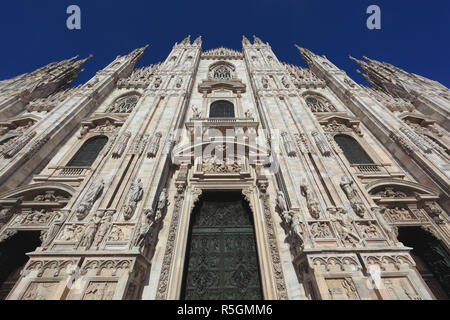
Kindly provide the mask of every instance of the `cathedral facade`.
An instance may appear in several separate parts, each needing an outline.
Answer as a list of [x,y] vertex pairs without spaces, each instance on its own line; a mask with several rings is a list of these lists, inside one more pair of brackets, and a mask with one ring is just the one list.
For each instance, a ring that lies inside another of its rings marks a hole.
[[87,59],[74,58],[48,65],[31,73],[0,82],[0,298],[14,300],[167,300],[234,300],[238,299],[293,300],[420,300],[447,299],[450,295],[450,187],[450,90],[439,83],[371,59],[355,60],[371,87],[359,85],[325,57],[297,47],[309,68],[279,62],[270,45],[256,37],[251,41],[244,37],[241,52],[225,48],[202,50],[202,40],[187,38],[175,45],[165,61],[142,68],[135,68],[146,47],[118,57],[83,85],[71,87]]

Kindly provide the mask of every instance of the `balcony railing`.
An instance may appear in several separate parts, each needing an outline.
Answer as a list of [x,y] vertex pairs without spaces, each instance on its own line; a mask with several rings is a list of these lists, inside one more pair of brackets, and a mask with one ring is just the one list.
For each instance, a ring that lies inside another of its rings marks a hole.
[[381,173],[384,171],[382,170],[383,166],[382,165],[372,164],[353,164],[355,165],[351,165],[356,168],[359,173],[366,174],[376,174]]
[[54,172],[53,172],[52,176],[69,177],[77,177],[86,175],[87,173],[90,169],[90,167],[56,167]]

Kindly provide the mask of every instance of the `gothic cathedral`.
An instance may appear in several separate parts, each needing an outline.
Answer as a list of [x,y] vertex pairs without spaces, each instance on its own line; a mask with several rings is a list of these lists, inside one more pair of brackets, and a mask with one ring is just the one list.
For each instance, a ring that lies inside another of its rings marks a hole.
[[201,37],[192,42],[189,37],[176,44],[164,62],[141,68],[135,68],[146,47],[118,57],[83,85],[72,86],[87,59],[74,58],[47,65],[31,73],[0,82],[0,300],[181,300],[429,300],[450,298],[450,120],[450,90],[439,83],[369,58],[355,60],[371,87],[360,86],[324,56],[296,47],[309,68],[279,62],[269,44],[256,37],[251,41],[244,37],[241,52],[222,47],[203,51]]

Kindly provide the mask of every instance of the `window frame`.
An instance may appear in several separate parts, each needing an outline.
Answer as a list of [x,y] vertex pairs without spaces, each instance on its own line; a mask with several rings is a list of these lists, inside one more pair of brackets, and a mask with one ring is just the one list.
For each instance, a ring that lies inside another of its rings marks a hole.
[[[208,118],[212,118],[217,119],[215,118],[221,119],[221,118],[225,119],[230,118],[236,118],[237,114],[236,109],[236,107],[234,103],[226,99],[219,99],[210,103],[208,110]],[[227,104],[232,106],[233,116],[227,117],[223,117],[211,116],[212,110],[213,105],[221,102],[226,102]]]

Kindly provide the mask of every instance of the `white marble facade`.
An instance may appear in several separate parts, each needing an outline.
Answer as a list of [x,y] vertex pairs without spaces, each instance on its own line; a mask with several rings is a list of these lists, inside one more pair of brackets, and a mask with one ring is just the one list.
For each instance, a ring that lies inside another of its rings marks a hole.
[[[84,85],[68,89],[85,61],[76,58],[47,66],[32,73],[0,82],[0,242],[7,244],[20,232],[41,231],[41,244],[33,251],[7,299],[180,299],[191,211],[205,191],[239,191],[248,202],[253,213],[263,296],[267,299],[441,299],[448,288],[450,233],[448,218],[450,181],[449,134],[450,91],[438,83],[370,59],[356,60],[372,87],[358,85],[327,58],[298,47],[309,69],[280,62],[269,45],[255,36],[253,43],[244,37],[241,52],[225,48],[203,51],[201,37],[193,41],[189,37],[175,45],[164,62],[141,68],[135,68],[146,47],[118,57]],[[433,260],[434,271],[441,270],[446,277],[436,276],[442,295],[430,287],[409,247],[397,238],[402,229],[416,227],[443,245],[442,259]],[[74,157],[83,145],[92,139],[107,142],[90,165],[71,164]],[[349,137],[362,148],[371,161],[353,160],[338,142]],[[234,116],[219,118],[211,114],[211,105],[222,100],[232,104]],[[236,154],[226,155],[231,148]],[[216,157],[222,151],[225,158]]]

